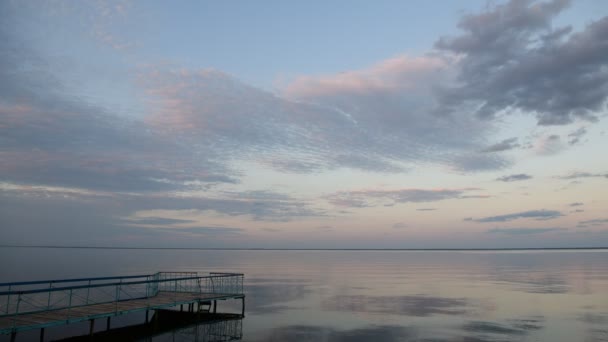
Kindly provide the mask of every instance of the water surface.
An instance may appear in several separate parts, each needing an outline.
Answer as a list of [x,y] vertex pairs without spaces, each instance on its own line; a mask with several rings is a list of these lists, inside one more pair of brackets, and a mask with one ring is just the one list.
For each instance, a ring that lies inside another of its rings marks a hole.
[[[57,278],[152,273],[159,271],[232,271],[245,273],[246,295],[246,316],[242,323],[243,341],[602,341],[608,341],[608,250],[492,251],[282,251],[73,249],[29,248],[0,248],[0,282]],[[157,341],[173,340],[174,336],[167,334],[153,339]],[[180,340],[192,340],[194,336],[179,334]],[[224,310],[234,309],[227,303],[222,303]],[[59,338],[62,332],[49,332]]]

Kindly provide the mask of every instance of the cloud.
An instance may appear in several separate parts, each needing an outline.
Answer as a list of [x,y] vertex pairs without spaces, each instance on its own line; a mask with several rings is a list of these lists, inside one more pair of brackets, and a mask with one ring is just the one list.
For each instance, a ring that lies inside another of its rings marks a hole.
[[574,145],[578,143],[583,136],[587,134],[587,129],[584,127],[580,127],[580,128],[568,134],[569,141],[568,142],[570,145]]
[[564,176],[559,176],[555,178],[566,180],[568,180],[586,178],[608,178],[608,173],[601,173],[581,172],[573,172],[569,174]]
[[608,219],[591,219],[593,220],[580,221],[579,224],[587,226],[587,225],[598,226],[606,224],[608,224]]
[[[296,80],[288,86],[283,94],[274,94],[248,85],[227,74],[214,70],[184,70],[161,66],[142,69],[139,82],[147,89],[148,105],[153,113],[147,120],[148,124],[169,134],[177,134],[197,145],[211,145],[216,150],[239,159],[250,160],[282,172],[306,173],[345,168],[351,168],[374,172],[405,172],[410,164],[427,163],[441,164],[464,170],[494,169],[506,166],[509,162],[498,156],[491,155],[470,157],[471,151],[479,151],[485,144],[485,133],[491,124],[466,116],[455,118],[430,115],[430,107],[421,93],[430,94],[430,90],[431,74],[439,74],[440,63],[431,57],[410,58],[404,57],[384,62],[368,70],[354,71],[359,77],[377,80],[368,82],[345,81],[342,74],[322,77],[318,80],[310,78]],[[390,74],[402,70],[403,74]]]
[[326,232],[333,231],[333,227],[328,225],[322,225],[324,226],[319,226],[315,228],[318,231],[322,232]]
[[417,203],[432,202],[451,199],[460,199],[469,198],[467,193],[482,190],[477,188],[465,188],[461,189],[407,189],[385,190],[369,190],[347,191],[338,192],[324,196],[332,205],[359,208],[381,206],[381,205],[401,203]]
[[438,209],[436,208],[419,208],[415,210],[419,211],[434,211]]
[[514,149],[521,146],[518,142],[517,144],[518,138],[514,137],[512,138],[506,139],[496,144],[490,146],[482,150],[482,152],[488,153],[495,152],[500,152]]
[[608,96],[608,61],[605,57],[608,53],[608,16],[590,23],[581,32],[574,32],[571,26],[554,27],[552,20],[570,4],[569,0],[537,1],[512,0],[506,3],[494,6],[478,14],[465,15],[460,21],[459,27],[463,32],[460,36],[440,38],[435,45],[438,50],[458,57],[459,74],[454,85],[441,88],[438,93],[440,105],[436,112],[445,113],[467,110],[474,111],[479,118],[491,118],[501,113],[515,111],[535,114],[540,125],[557,125],[570,123],[575,119],[597,121],[597,115],[604,110]]
[[556,154],[564,149],[565,147],[559,135],[552,134],[541,138],[537,141],[534,147],[536,151],[539,155],[552,155]]
[[569,206],[574,207],[578,206],[582,206],[585,204],[581,202],[572,202],[574,203],[570,203]]
[[561,212],[553,210],[546,210],[534,210],[514,213],[505,215],[491,216],[472,220],[478,222],[505,222],[523,218],[532,218],[536,220],[547,220],[554,219],[559,217],[564,216]]
[[343,72],[335,75],[314,77],[304,76],[298,78],[287,86],[286,92],[287,96],[302,99],[318,100],[324,98],[344,95],[346,93],[357,93],[365,95],[375,92],[390,92],[396,90],[424,91],[420,87],[420,83],[428,84],[429,79],[439,79],[442,72],[447,66],[445,61],[437,57],[428,56],[422,57],[412,57],[403,55],[385,60],[367,69]]
[[[231,217],[244,216],[256,221],[283,222],[290,221],[297,218],[302,219],[308,217],[327,217],[326,211],[315,207],[307,201],[298,199],[282,194],[269,191],[257,191],[243,192],[243,197],[239,197],[237,193],[220,191],[210,191],[194,192],[190,191],[178,192],[133,193],[93,192],[88,190],[36,187],[6,183],[0,183],[0,195],[19,198],[27,203],[37,200],[56,201],[72,203],[80,202],[106,209],[106,213],[116,220],[116,225],[145,226],[155,225],[159,226],[166,225],[183,227],[192,226],[192,222],[184,222],[191,219],[180,218],[184,211],[203,213],[212,213]],[[66,204],[64,213],[68,218],[70,205]],[[166,215],[157,215],[160,209]]]
[[512,175],[508,175],[500,177],[495,180],[499,181],[506,182],[520,181],[527,180],[533,178],[531,175],[523,174],[514,174]]
[[152,130],[143,123],[119,116],[109,108],[88,101],[86,97],[75,96],[62,79],[58,63],[52,59],[46,58],[35,48],[33,43],[21,36],[17,19],[2,16],[10,22],[0,25],[0,109],[0,157],[3,161],[0,165],[0,176],[3,181],[44,186],[90,189],[100,191],[157,191],[184,188],[184,183],[195,181],[206,183],[236,183],[235,174],[222,163],[217,161],[219,154],[204,146],[195,146]]
[[552,232],[563,231],[567,230],[564,228],[495,228],[487,231],[487,233],[494,234],[517,235],[530,235],[547,233]]
[[127,221],[131,224],[138,226],[144,225],[145,226],[149,225],[156,226],[172,226],[176,224],[180,224],[195,223],[198,221],[194,220],[188,220],[171,218],[157,217],[143,217],[141,218],[134,218],[133,220]]
[[224,236],[237,235],[243,233],[244,229],[240,228],[224,227],[185,227],[183,228],[148,228],[151,229],[155,229],[167,232],[176,233],[186,233],[194,235],[213,236]]
[[408,225],[402,222],[399,222],[394,224],[393,225],[392,227],[395,229],[399,229],[406,228],[408,227]]

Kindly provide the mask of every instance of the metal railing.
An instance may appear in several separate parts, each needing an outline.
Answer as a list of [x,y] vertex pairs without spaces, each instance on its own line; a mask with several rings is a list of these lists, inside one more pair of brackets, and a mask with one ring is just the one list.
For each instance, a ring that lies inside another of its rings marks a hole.
[[152,298],[157,295],[160,291],[177,293],[182,292],[227,295],[243,295],[243,274],[235,273],[211,273],[207,275],[199,275],[195,272],[160,272],[156,274],[128,276],[68,279],[24,282],[0,283],[0,319],[9,316],[16,317],[20,315],[46,311],[68,309],[66,320],[70,318],[70,309],[96,304],[115,303],[117,311],[119,302],[130,300]]

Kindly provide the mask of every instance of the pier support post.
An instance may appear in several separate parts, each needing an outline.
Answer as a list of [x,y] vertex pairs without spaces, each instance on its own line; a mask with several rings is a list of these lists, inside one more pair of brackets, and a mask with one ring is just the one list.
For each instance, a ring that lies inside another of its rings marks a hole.
[[153,318],[153,331],[157,331],[158,327],[159,315],[158,309],[157,311],[156,309]]
[[89,334],[91,337],[94,333],[94,327],[95,321],[96,320],[92,319],[90,321],[90,329]]
[[149,315],[149,310],[146,310],[145,317],[145,322],[147,325],[148,321]]
[[41,328],[40,333],[40,342],[43,342],[44,340],[45,328]]
[[245,314],[245,297],[243,297],[241,298],[242,304],[242,310],[241,314],[244,318]]
[[111,321],[111,317],[107,317],[106,326],[106,330],[110,330]]
[[213,302],[213,313],[215,314],[217,311],[217,302],[215,299]]
[[11,342],[15,342],[17,333],[16,332],[12,332],[11,335],[10,340]]
[[180,307],[180,312],[183,312],[183,304],[181,304]]

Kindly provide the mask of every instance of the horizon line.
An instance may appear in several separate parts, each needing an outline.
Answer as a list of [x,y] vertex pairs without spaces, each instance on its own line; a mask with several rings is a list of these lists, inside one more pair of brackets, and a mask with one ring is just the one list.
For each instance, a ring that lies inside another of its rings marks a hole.
[[110,249],[155,250],[234,250],[253,251],[257,250],[266,251],[355,251],[498,251],[521,250],[599,250],[608,249],[608,246],[564,247],[513,247],[491,248],[253,248],[225,247],[166,247],[116,246],[78,246],[42,245],[0,245],[0,248],[38,248],[61,249]]

